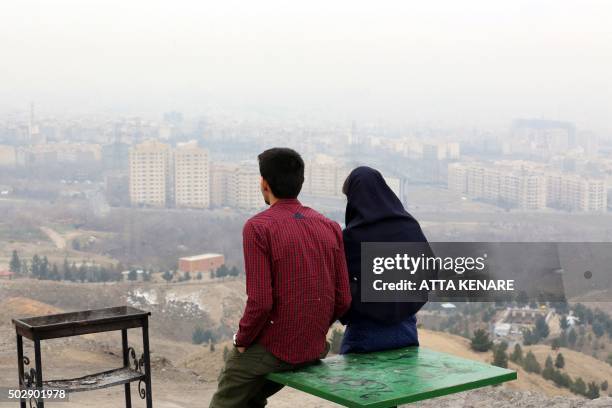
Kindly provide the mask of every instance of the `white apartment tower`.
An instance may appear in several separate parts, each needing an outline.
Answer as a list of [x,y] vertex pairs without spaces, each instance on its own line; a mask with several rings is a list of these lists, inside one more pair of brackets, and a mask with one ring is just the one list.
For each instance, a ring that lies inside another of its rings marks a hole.
[[234,175],[230,184],[231,186],[229,191],[230,197],[229,205],[241,209],[252,210],[263,208],[265,204],[261,192],[261,176],[257,167],[246,164],[242,164],[238,168]]
[[174,151],[174,197],[176,208],[208,208],[210,205],[210,192],[209,183],[210,179],[208,153],[205,149],[198,147],[196,141],[184,144],[180,144]]
[[171,196],[171,151],[170,146],[154,141],[148,141],[131,147],[129,154],[129,191],[131,204],[136,206],[143,205],[157,207],[166,207]]
[[233,163],[211,163],[210,170],[210,204],[214,207],[219,207],[228,206],[231,200],[230,198],[235,187],[234,184],[234,177],[238,169],[238,165]]

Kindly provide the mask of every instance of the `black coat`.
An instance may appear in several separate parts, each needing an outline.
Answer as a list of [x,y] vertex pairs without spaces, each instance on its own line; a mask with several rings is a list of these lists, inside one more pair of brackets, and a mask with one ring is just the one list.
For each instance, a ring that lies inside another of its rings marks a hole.
[[346,226],[343,232],[345,250],[349,274],[352,297],[352,303],[349,311],[341,320],[345,323],[366,319],[385,324],[394,324],[403,321],[416,313],[426,302],[370,302],[366,303],[361,301],[361,242],[428,242],[419,224],[404,208],[401,202],[387,184],[382,176],[377,170],[365,166],[354,169],[350,174],[346,181],[343,189],[348,199],[347,203],[345,221]]

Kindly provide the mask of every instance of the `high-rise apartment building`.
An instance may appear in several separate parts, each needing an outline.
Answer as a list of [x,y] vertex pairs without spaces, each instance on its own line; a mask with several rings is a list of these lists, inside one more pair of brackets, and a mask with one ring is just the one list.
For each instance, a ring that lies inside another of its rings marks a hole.
[[583,211],[594,212],[605,211],[607,208],[607,193],[606,182],[601,179],[583,177],[576,174],[569,174],[552,172],[546,175],[548,185],[547,198],[547,206],[555,208],[564,209],[570,211]]
[[210,202],[211,206],[216,207],[229,206],[230,201],[230,197],[234,189],[234,178],[239,166],[234,163],[223,163],[217,162],[215,163],[211,163],[210,168]]
[[171,149],[168,145],[154,141],[148,141],[131,147],[129,154],[129,187],[130,201],[132,205],[143,205],[157,207],[164,207],[171,203],[172,192],[171,173]]
[[211,186],[210,190],[211,198],[211,205],[217,207],[227,206],[240,209],[251,210],[262,209],[265,205],[261,192],[260,183],[261,177],[257,166],[247,163],[238,164],[234,163],[213,163],[211,166]]
[[181,208],[208,208],[210,205],[210,190],[209,185],[210,179],[208,153],[205,149],[198,147],[196,142],[192,142],[179,145],[174,151],[174,178],[174,198],[176,207]]
[[264,207],[265,203],[262,196],[260,184],[261,182],[261,177],[257,166],[246,164],[241,164],[233,176],[229,192],[230,196],[230,206],[237,208],[251,210],[259,209]]
[[480,199],[503,206],[532,210],[542,209],[546,207],[547,181],[546,177],[533,170],[510,164],[499,164],[491,165],[480,163],[453,163],[448,165],[448,186],[449,190],[468,195],[473,198]]
[[303,193],[310,195],[324,197],[329,197],[340,196],[342,193],[342,186],[350,171],[342,163],[338,163],[334,158],[326,155],[318,155],[312,160],[307,162],[305,166],[305,181],[302,189]]

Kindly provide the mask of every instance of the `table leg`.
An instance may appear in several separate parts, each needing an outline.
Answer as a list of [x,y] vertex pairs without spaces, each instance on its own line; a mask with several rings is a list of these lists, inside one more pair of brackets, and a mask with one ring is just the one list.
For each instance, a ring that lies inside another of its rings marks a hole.
[[[128,338],[127,329],[122,329],[121,334],[122,332],[122,347],[123,363],[124,367],[130,367],[129,359],[128,342]],[[131,408],[131,393],[130,384],[129,382],[124,385],[125,403],[126,408]]]
[[[41,344],[39,338],[34,340],[35,355],[35,359],[36,381],[36,389],[42,390],[43,388],[41,354]],[[37,404],[37,408],[44,408],[44,399],[39,399]]]
[[145,319],[142,329],[143,341],[144,364],[145,368],[146,399],[146,408],[152,408],[152,397],[151,374],[150,353],[149,346],[148,323],[148,319]]
[[[18,369],[19,383],[20,389],[25,388],[24,379],[24,375],[25,371],[24,368],[23,339],[21,335],[17,334],[16,338],[17,342],[17,347]],[[20,408],[26,408],[26,401],[21,399],[20,404]]]

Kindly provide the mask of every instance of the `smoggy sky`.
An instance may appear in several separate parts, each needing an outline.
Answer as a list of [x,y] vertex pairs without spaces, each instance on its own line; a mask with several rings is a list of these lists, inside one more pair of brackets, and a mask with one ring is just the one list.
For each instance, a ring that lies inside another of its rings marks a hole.
[[27,109],[27,103],[33,99],[42,112],[78,111],[159,112],[172,109],[196,114],[216,105],[267,112],[319,112],[346,118],[366,118],[443,124],[503,124],[516,117],[538,117],[576,121],[579,126],[604,131],[612,131],[612,0],[556,0],[338,1],[264,1],[40,0],[3,1],[0,7],[0,111]]

